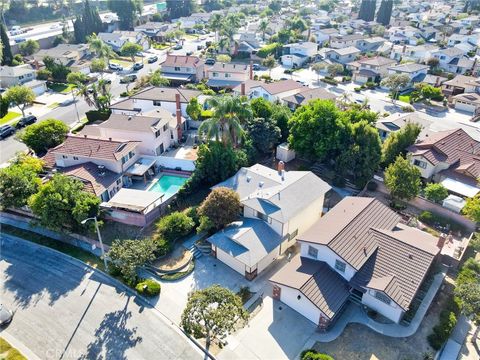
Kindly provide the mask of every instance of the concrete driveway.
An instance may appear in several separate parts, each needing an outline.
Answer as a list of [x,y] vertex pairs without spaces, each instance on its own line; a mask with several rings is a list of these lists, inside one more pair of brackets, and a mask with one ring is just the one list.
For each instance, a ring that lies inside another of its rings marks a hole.
[[1,250],[0,263],[0,296],[2,303],[15,312],[13,322],[1,333],[15,339],[15,346],[22,344],[40,359],[194,359],[202,357],[196,347],[176,328],[167,323],[165,319],[159,312],[125,291],[108,277],[64,255],[22,240],[18,240],[4,235],[0,239]]
[[229,359],[242,359],[246,360],[255,359],[267,359],[271,360],[284,359],[293,359],[304,349],[304,345],[314,332],[316,328],[315,324],[311,322],[284,304],[276,300],[274,300],[269,296],[265,296],[261,310],[251,320],[247,326],[234,335],[227,337],[228,344],[217,356],[220,360]]

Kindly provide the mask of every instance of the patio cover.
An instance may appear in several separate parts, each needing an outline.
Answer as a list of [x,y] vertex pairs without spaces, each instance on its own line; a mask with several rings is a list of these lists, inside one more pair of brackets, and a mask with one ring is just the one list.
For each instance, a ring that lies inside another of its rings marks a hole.
[[116,208],[125,209],[137,212],[142,212],[152,204],[162,198],[164,194],[157,192],[153,192],[138,190],[133,189],[121,188],[107,203],[106,207],[111,207]]
[[162,73],[162,76],[170,80],[183,81],[190,81],[192,76],[191,74],[185,74],[167,73]]
[[155,164],[156,160],[147,158],[141,157],[132,165],[126,170],[125,174],[129,176],[142,176]]
[[211,79],[207,81],[207,85],[213,87],[235,87],[241,84],[242,82],[243,81],[227,80],[219,80]]
[[446,188],[450,191],[463,196],[470,197],[474,197],[480,190],[480,189],[476,187],[447,177],[440,182]]

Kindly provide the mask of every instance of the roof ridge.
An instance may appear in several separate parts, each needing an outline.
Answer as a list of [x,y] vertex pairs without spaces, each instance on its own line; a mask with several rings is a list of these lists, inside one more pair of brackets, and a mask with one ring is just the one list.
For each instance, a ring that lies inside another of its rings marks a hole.
[[[386,232],[393,232],[393,230],[391,230],[376,228],[370,227],[370,228],[373,232],[380,233],[396,241],[406,245],[412,248],[422,251],[422,252],[427,254],[431,254],[431,253],[424,249],[420,247],[414,245],[410,243],[406,242],[401,239],[395,237],[388,233]],[[406,230],[404,229],[399,229],[402,230]],[[379,244],[380,248],[381,244]],[[418,230],[421,231],[423,230]]]

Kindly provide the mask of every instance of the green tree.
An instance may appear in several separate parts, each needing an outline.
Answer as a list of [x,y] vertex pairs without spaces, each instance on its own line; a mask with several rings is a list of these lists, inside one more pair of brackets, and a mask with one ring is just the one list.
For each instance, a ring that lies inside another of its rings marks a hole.
[[219,62],[223,63],[227,63],[231,62],[231,57],[229,55],[225,54],[222,54],[218,55],[216,60]]
[[341,118],[341,114],[332,101],[326,100],[315,100],[297,109],[288,122],[290,133],[288,140],[291,148],[300,154],[323,161],[328,158],[334,158],[345,144],[348,137],[348,129],[347,125]]
[[223,339],[234,330],[235,326],[239,320],[247,321],[249,316],[248,312],[243,307],[242,302],[240,297],[231,291],[218,285],[214,285],[205,289],[195,291],[190,294],[188,300],[187,305],[182,313],[181,322],[183,328],[185,332],[199,338],[205,338],[207,349],[208,349],[212,341]]
[[147,263],[154,260],[156,247],[155,243],[152,239],[134,240],[121,240],[117,239],[112,244],[107,254],[113,265],[120,273],[126,282],[131,286],[135,285],[138,279],[137,273],[137,269]]
[[271,117],[279,128],[281,132],[281,142],[287,141],[289,134],[289,129],[288,122],[292,115],[291,110],[285,105],[277,104],[273,104],[272,109],[272,113]]
[[379,113],[375,112],[366,109],[362,109],[355,107],[356,103],[354,106],[348,108],[342,113],[342,117],[344,117],[346,121],[353,124],[361,121],[365,121],[371,124],[375,124],[379,117]]
[[107,65],[105,61],[102,59],[93,59],[90,66],[92,72],[97,73],[105,72],[103,71],[105,70]]
[[[91,6],[89,0],[85,0],[83,4],[83,10],[81,14],[77,16],[74,22],[74,36],[77,43],[85,43],[88,36],[92,34],[97,34],[103,30],[103,24],[98,12],[97,8]],[[118,1],[119,3],[124,1]]]
[[431,69],[435,69],[439,64],[439,59],[434,57],[430,57],[432,58],[427,59],[427,64]]
[[5,24],[2,22],[0,25],[0,37],[1,43],[3,47],[2,58],[1,64],[11,66],[12,64],[13,59],[13,55],[11,50],[9,37],[7,34],[7,30]]
[[326,65],[323,63],[317,62],[319,63],[314,63],[311,67],[312,71],[314,71],[317,75],[317,82],[319,85],[320,81],[320,76],[321,72],[325,69]]
[[157,69],[150,75],[149,80],[149,84],[156,87],[162,87],[170,85],[170,81],[167,78],[163,77],[161,71]]
[[[106,60],[108,64],[110,63],[109,59],[117,57],[110,45],[107,44],[100,38],[95,34],[93,34],[87,37],[87,42],[89,46],[90,51],[96,55],[98,59],[94,60]],[[92,63],[93,66],[93,60]]]
[[81,86],[78,90],[78,94],[84,98],[88,106],[94,106],[98,110],[103,112],[107,111],[111,103],[112,97],[110,90],[110,86],[104,79],[100,79],[99,81],[90,85],[90,87],[85,86]]
[[143,8],[143,0],[125,0],[121,1],[115,0],[108,0],[107,5],[110,10],[116,13],[120,21],[120,28],[123,30],[131,30],[135,25],[138,19],[139,15],[141,15]]
[[19,49],[20,53],[24,56],[27,56],[32,55],[38,51],[40,47],[37,41],[30,39],[28,40],[23,42],[19,44]]
[[387,26],[391,23],[390,22],[392,12],[393,4],[393,0],[382,0],[377,15],[377,23]]
[[258,30],[261,31],[262,35],[262,40],[265,41],[265,35],[269,28],[269,24],[267,20],[266,19],[262,19],[260,22]]
[[143,50],[142,46],[138,44],[127,41],[123,46],[122,46],[120,51],[123,56],[128,56],[131,58],[132,62],[135,62],[135,55]]
[[262,65],[269,69],[269,74],[271,77],[271,72],[274,67],[275,67],[276,63],[275,59],[273,55],[269,55],[268,57],[262,60]]
[[427,85],[422,86],[420,91],[420,95],[425,99],[427,100],[431,100],[442,101],[444,98],[440,88],[436,88],[430,85],[426,84]]
[[372,27],[372,33],[373,35],[383,37],[385,33],[385,27],[381,25],[376,25]]
[[198,99],[195,97],[190,100],[188,105],[187,106],[186,111],[190,118],[195,121],[199,119],[201,115],[202,109],[201,105],[199,104]]
[[14,162],[7,167],[0,169],[0,204],[2,208],[8,208],[10,207],[19,208],[27,204],[28,199],[38,191],[41,181],[38,175],[42,170],[44,164],[42,160],[29,156],[21,155]]
[[425,197],[430,200],[438,203],[444,200],[448,195],[448,191],[442,184],[434,183],[429,183],[425,188]]
[[66,81],[67,75],[71,72],[70,68],[60,63],[58,63],[52,58],[48,56],[44,57],[43,61],[47,70],[51,72],[53,80],[57,81],[62,82]]
[[275,120],[271,118],[255,118],[248,120],[246,128],[248,136],[253,140],[253,144],[258,151],[265,154],[272,151],[273,147],[277,145],[281,137],[281,130],[276,124]]
[[60,174],[55,174],[49,181],[41,185],[38,192],[30,197],[28,204],[34,215],[38,216],[39,221],[41,225],[54,230],[60,230],[66,227],[70,227],[75,230],[81,227],[81,221],[89,217],[98,216],[100,200],[94,195],[88,192],[84,191],[84,186],[82,182],[76,179]]
[[415,197],[420,192],[421,178],[421,174],[419,170],[406,159],[401,156],[398,156],[394,163],[390,164],[385,171],[385,184],[390,193],[393,198],[407,201]]
[[343,72],[344,70],[343,65],[334,63],[336,64],[331,64],[327,66],[327,71],[330,76],[330,77],[334,77],[338,74]]
[[16,85],[7,89],[7,90],[4,94],[4,98],[11,104],[9,105],[14,105],[18,107],[22,113],[22,116],[25,117],[25,109],[27,106],[32,104],[35,99],[35,94],[32,89],[26,86],[22,85]]
[[397,131],[390,134],[385,141],[382,146],[382,163],[384,167],[394,162],[398,155],[405,154],[406,149],[410,146],[414,144],[416,140],[422,129],[420,125],[416,123],[407,123],[404,127]]
[[480,223],[480,196],[476,196],[472,198],[468,198],[464,207],[462,210],[462,213],[472,220],[478,223]]
[[478,278],[480,274],[477,274],[477,281],[468,282],[457,285],[455,289],[455,295],[460,299],[462,306],[462,311],[465,315],[470,316],[474,316],[477,320],[480,316],[480,282]]
[[219,31],[221,27],[223,22],[223,18],[221,14],[216,13],[212,15],[209,21],[209,28],[215,32],[215,41],[218,42],[218,37]]
[[[201,225],[206,217],[212,225],[214,229],[219,230],[239,218],[241,206],[239,195],[234,191],[228,188],[222,187],[218,187],[213,189],[207,197],[198,208],[198,213],[201,220]],[[202,230],[210,230],[205,228]]]
[[8,114],[8,110],[10,106],[9,99],[6,98],[0,94],[0,118],[2,118]]
[[255,98],[250,101],[250,105],[252,110],[252,114],[254,118],[262,118],[267,119],[271,118],[271,117],[273,113],[273,107],[274,105],[269,101],[261,97],[257,97],[259,98]]
[[155,236],[163,238],[170,243],[173,243],[181,237],[189,234],[193,229],[195,222],[189,216],[184,213],[177,211],[163,217],[156,223],[156,227]]
[[69,130],[68,126],[60,120],[52,119],[47,119],[47,120],[28,126],[18,135],[20,140],[23,142],[37,154],[43,153],[49,149],[61,144],[64,140]]
[[[169,19],[177,19],[181,17],[186,17],[191,15],[195,10],[197,6],[196,1],[192,0],[166,0],[168,15]],[[114,1],[116,0],[111,0]]]
[[388,88],[390,91],[392,95],[392,102],[395,103],[398,97],[399,91],[404,88],[410,83],[410,79],[408,75],[404,74],[392,74],[385,78],[381,81],[381,85]]
[[71,84],[78,85],[80,85],[88,80],[88,77],[84,74],[80,72],[72,72],[67,75],[67,82]]
[[200,134],[206,135],[207,139],[215,138],[217,141],[221,138],[224,145],[231,141],[236,145],[239,138],[244,132],[242,127],[248,119],[252,118],[252,111],[248,103],[242,97],[224,96],[222,97],[208,99],[208,103],[212,109],[213,113],[212,117],[208,120],[204,120],[198,130]]

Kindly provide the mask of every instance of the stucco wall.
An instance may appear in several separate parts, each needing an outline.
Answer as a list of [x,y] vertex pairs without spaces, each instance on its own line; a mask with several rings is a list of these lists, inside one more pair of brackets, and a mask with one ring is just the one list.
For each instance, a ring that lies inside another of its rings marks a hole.
[[257,273],[259,274],[273,262],[279,255],[279,247],[277,247],[271,251],[268,255],[258,262],[257,269]]
[[216,249],[217,259],[221,261],[234,270],[238,272],[243,276],[245,275],[245,265],[217,247]]
[[[319,320],[322,313],[319,309],[304,296],[300,291],[281,285],[276,284],[281,288],[280,300],[285,304],[305,317],[316,325],[318,325]],[[300,299],[297,297],[300,296]]]
[[395,303],[392,301],[390,305],[387,304],[379,300],[374,297],[374,290],[370,290],[362,296],[362,303],[370,308],[374,310],[393,321],[397,323],[401,320],[403,314],[403,310]]

